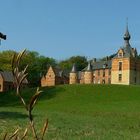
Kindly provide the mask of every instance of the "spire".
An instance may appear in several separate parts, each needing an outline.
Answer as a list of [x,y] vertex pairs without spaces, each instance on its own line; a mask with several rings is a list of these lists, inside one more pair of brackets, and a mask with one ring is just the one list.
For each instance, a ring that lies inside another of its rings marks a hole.
[[90,60],[88,63],[87,70],[88,71],[92,71],[92,68]]
[[126,30],[124,36],[124,40],[125,40],[129,41],[131,37],[128,29],[128,19],[127,17],[126,26]]
[[76,73],[76,65],[74,63],[71,71],[72,73]]
[[125,43],[125,47],[130,47],[129,41],[131,37],[128,29],[128,19],[127,17],[126,26],[126,30],[123,38],[124,38]]

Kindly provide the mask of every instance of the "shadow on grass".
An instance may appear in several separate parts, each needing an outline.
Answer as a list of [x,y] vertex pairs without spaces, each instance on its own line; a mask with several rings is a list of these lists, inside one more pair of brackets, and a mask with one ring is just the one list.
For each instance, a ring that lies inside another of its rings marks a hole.
[[25,114],[23,114],[19,112],[13,112],[5,111],[1,111],[0,114],[0,119],[10,119],[8,118],[12,119],[16,119],[19,118],[23,119],[29,117]]
[[10,91],[8,92],[0,93],[0,107],[14,106],[19,104],[20,102],[17,96],[16,97],[16,93],[14,91]]
[[65,91],[65,89],[64,88],[59,86],[59,89],[58,86],[54,87],[45,87],[40,89],[44,92],[41,93],[40,100],[46,100],[47,99],[48,100],[54,98],[60,93]]
[[[18,96],[17,96],[15,91],[8,91],[10,92],[0,93],[0,107],[16,106],[22,106],[21,102]],[[40,96],[39,101],[44,100],[49,100],[57,96],[57,94],[58,94],[65,91],[66,90],[62,87],[58,87],[60,88],[53,86],[55,87],[47,87],[41,88],[39,89],[43,91]],[[23,89],[22,95],[26,102],[28,103],[31,98],[35,93],[37,88],[25,88],[27,89]]]

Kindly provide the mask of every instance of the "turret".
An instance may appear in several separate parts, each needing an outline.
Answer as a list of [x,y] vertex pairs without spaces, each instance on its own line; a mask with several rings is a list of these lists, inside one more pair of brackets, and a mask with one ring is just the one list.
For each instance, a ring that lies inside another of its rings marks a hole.
[[84,76],[84,83],[87,84],[91,84],[93,81],[93,75],[91,63],[89,62],[86,70]]
[[77,73],[76,66],[74,63],[72,69],[70,73],[69,83],[72,84],[76,84],[78,81],[78,77]]
[[128,29],[128,25],[127,24],[126,29],[123,39],[124,38],[125,43],[125,47],[130,47],[129,41],[131,37]]

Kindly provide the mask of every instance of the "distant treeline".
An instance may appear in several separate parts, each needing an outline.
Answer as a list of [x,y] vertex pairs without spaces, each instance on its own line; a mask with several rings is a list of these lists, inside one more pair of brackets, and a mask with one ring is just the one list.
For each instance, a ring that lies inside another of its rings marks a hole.
[[[23,60],[20,67],[22,70],[27,64],[28,66],[28,70],[27,68],[28,76],[28,80],[30,84],[30,86],[39,86],[41,77],[46,73],[48,68],[50,65],[56,67],[60,67],[58,68],[64,69],[71,70],[73,64],[75,63],[76,65],[77,70],[79,71],[86,67],[88,63],[87,57],[83,56],[73,56],[64,60],[60,61],[57,60],[53,58],[47,57],[41,55],[37,52],[33,51],[26,51],[26,53],[23,58]],[[10,50],[6,50],[8,51],[4,51],[0,52],[0,70],[3,71],[11,71],[11,64],[12,58],[15,52],[16,54],[17,52]],[[104,57],[98,60],[102,61],[106,61],[107,59],[111,59],[116,54],[113,54],[108,57]],[[139,56],[140,58],[140,55]]]
[[[23,58],[23,60],[20,67],[22,69],[27,65],[29,65],[27,70],[28,74],[28,80],[30,84],[30,86],[38,86],[40,83],[40,78],[41,78],[43,74],[45,74],[49,66],[51,65],[55,67],[60,67],[58,68],[70,70],[72,67],[73,63],[75,63],[77,67],[77,70],[80,70],[86,67],[88,62],[87,63],[87,58],[84,56],[73,56],[65,60],[59,61],[59,62],[53,58],[47,57],[41,55],[37,52],[33,51],[26,51],[26,53]],[[9,50],[7,51],[0,52],[0,70],[3,71],[11,71],[11,64],[12,58],[15,52],[16,54],[17,52],[10,50]]]

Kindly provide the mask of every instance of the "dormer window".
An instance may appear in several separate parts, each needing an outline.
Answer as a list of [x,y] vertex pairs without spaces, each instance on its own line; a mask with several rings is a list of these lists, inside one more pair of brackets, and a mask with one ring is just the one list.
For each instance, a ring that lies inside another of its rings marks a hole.
[[118,52],[118,57],[123,57],[123,53],[121,51],[119,54]]
[[103,68],[105,69],[108,65],[105,63],[104,65],[103,63]]
[[106,68],[106,64],[103,64],[103,68]]
[[120,49],[118,52],[118,56],[119,58],[123,57],[124,53],[123,49]]

